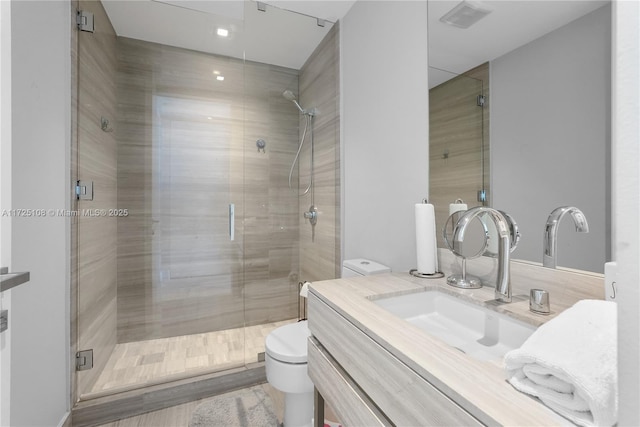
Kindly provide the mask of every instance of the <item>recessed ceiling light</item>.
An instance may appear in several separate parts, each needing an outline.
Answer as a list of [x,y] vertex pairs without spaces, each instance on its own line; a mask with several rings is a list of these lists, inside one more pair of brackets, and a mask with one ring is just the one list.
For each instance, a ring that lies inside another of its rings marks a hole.
[[440,18],[441,22],[464,29],[468,28],[487,15],[492,12],[492,10],[480,2],[464,0]]
[[208,116],[207,118],[208,120],[212,120],[214,118],[212,116]]
[[216,70],[213,70],[213,74],[215,75],[219,75],[221,74],[220,71]]
[[220,75],[219,75],[215,78],[219,81],[223,81],[224,80],[224,76]]
[[222,28],[218,28],[217,31],[217,35],[221,36],[222,37],[227,37],[229,33],[230,32],[226,29]]

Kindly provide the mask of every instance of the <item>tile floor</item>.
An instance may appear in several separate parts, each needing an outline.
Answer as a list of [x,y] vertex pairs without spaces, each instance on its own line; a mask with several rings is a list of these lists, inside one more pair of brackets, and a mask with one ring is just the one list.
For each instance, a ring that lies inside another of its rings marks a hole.
[[152,340],[118,344],[109,359],[106,366],[89,394],[102,393],[109,391],[121,391],[183,378],[240,366],[246,363],[257,362],[258,353],[264,352],[264,339],[274,328],[297,321],[297,319],[283,321],[243,328]]

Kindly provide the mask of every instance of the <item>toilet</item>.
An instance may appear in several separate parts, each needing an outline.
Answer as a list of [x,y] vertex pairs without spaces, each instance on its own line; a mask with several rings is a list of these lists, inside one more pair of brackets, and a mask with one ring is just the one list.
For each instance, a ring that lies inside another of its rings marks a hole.
[[342,274],[342,278],[362,276],[391,272],[390,268],[386,266],[370,260],[360,258],[360,259],[345,260],[343,263]]
[[307,374],[307,339],[310,335],[306,320],[276,328],[265,339],[265,364],[267,380],[271,386],[285,394],[285,408],[283,422],[284,427],[304,427],[312,425],[314,399],[313,396],[314,386]]
[[[284,427],[303,427],[312,426],[314,400],[313,396],[314,386],[307,374],[307,339],[310,335],[306,320],[280,327],[274,330],[265,339],[265,365],[267,380],[271,386],[285,394],[285,408],[283,422]],[[342,277],[351,277],[382,273],[391,271],[389,267],[366,259],[353,259],[343,261]]]

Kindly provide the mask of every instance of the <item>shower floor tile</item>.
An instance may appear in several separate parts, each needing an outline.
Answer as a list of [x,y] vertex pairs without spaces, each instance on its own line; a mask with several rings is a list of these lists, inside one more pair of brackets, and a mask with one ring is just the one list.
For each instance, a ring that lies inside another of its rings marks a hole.
[[257,354],[265,351],[264,344],[266,336],[277,327],[296,322],[297,318],[283,321],[237,329],[144,341],[117,344],[91,392],[92,393],[133,388],[204,373],[213,372],[247,363],[257,362]]

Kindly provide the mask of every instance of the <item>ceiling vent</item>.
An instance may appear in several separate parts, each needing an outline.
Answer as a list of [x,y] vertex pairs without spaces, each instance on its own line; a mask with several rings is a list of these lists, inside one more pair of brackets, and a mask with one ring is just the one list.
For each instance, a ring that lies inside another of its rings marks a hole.
[[468,28],[493,11],[486,6],[478,2],[464,0],[440,18],[440,21],[453,26],[466,29]]

